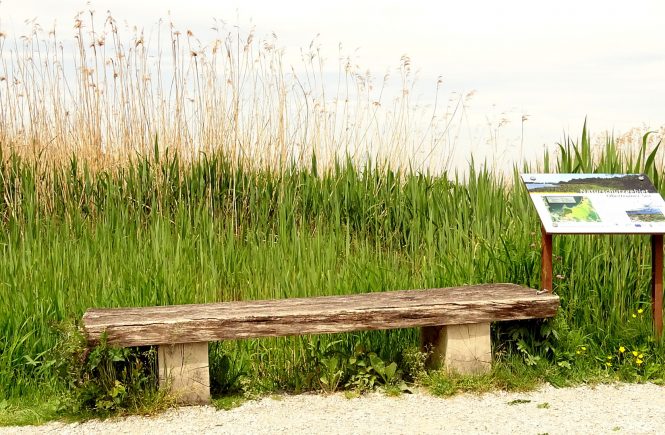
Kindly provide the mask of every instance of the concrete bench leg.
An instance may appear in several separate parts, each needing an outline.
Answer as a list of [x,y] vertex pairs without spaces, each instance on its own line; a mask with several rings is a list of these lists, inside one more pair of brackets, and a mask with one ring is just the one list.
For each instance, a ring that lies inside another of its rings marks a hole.
[[171,393],[176,397],[178,403],[188,405],[210,403],[210,391],[208,349],[208,342],[199,343],[193,343],[158,346],[158,364],[160,388],[169,388]]
[[490,328],[489,323],[481,323],[477,324],[471,324],[424,327],[421,332],[421,342],[423,351],[432,352],[428,360],[428,367],[437,368],[443,365],[447,370],[461,374],[480,374],[489,372],[491,368],[491,351]]

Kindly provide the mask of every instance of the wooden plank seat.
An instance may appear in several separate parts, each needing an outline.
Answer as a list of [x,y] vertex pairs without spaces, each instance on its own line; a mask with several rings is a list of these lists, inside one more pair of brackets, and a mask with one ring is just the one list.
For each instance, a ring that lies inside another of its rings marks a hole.
[[157,345],[160,386],[167,386],[178,396],[181,403],[205,403],[209,401],[208,342],[220,340],[418,327],[422,328],[422,346],[431,350],[434,361],[442,363],[449,369],[464,373],[477,373],[489,370],[491,365],[490,322],[551,317],[555,315],[559,305],[559,297],[548,293],[539,294],[533,289],[512,284],[485,284],[446,288],[382,292],[336,296],[266,300],[133,308],[90,309],[83,315],[83,324],[89,343],[97,344],[105,332],[109,344],[123,347]]

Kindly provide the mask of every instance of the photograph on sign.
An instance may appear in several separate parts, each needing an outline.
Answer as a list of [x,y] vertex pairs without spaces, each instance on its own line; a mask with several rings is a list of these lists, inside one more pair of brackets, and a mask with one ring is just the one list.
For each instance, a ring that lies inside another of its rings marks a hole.
[[654,234],[665,233],[665,202],[648,178],[641,174],[522,174],[523,180],[545,229],[549,233],[637,233]]

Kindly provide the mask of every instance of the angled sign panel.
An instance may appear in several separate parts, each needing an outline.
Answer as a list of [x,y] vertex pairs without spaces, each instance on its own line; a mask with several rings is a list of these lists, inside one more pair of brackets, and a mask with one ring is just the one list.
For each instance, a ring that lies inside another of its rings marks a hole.
[[635,234],[665,234],[665,202],[648,178],[641,174],[522,174],[522,178],[533,202],[546,232],[550,234],[593,234],[612,233]]

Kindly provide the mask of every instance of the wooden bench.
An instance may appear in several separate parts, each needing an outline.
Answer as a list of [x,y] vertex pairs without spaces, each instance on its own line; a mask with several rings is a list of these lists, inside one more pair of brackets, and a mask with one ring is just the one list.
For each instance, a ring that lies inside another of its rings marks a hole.
[[160,386],[168,386],[184,405],[209,402],[208,342],[231,339],[347,332],[351,331],[422,327],[422,347],[431,349],[433,359],[450,369],[463,373],[486,372],[491,366],[490,322],[499,321],[551,317],[555,315],[559,305],[559,297],[548,293],[540,294],[532,289],[512,284],[486,284],[447,288],[383,292],[337,296],[132,308],[90,309],[83,315],[83,324],[89,343],[96,344],[105,332],[109,344],[123,347],[157,345]]

